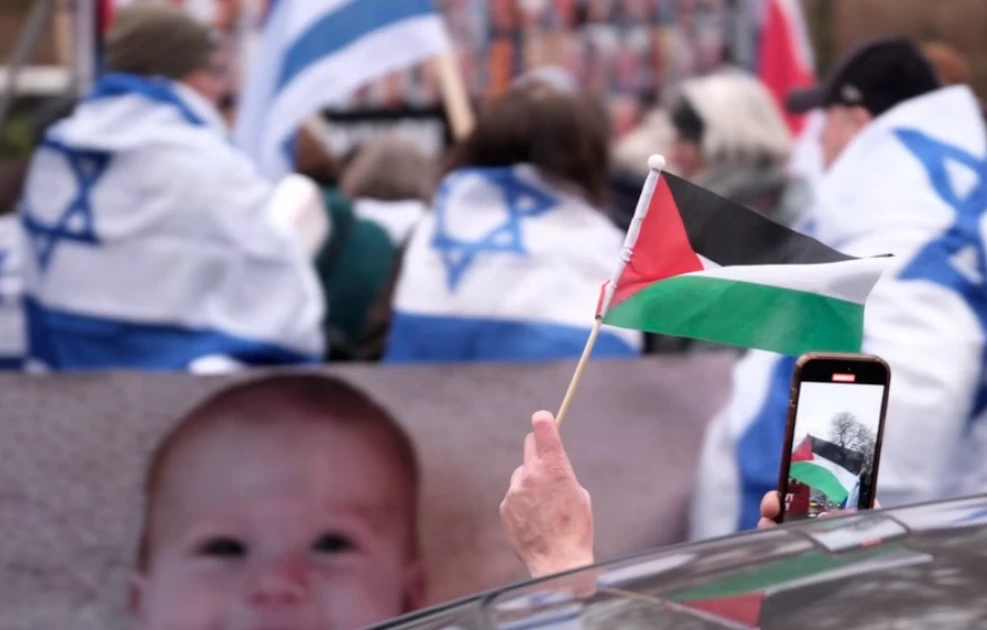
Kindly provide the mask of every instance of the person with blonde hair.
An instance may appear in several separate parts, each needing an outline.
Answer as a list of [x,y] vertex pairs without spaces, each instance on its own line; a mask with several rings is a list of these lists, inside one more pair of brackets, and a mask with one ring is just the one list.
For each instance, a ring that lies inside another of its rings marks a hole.
[[787,166],[792,149],[792,139],[780,112],[766,88],[754,77],[742,71],[732,69],[684,81],[671,102],[670,117],[675,132],[670,154],[673,169],[686,178],[725,197],[748,206],[782,223],[791,225],[799,213],[808,203],[803,186],[789,175]]
[[653,153],[668,156],[674,137],[674,132],[667,109],[659,107],[649,112],[635,129],[616,141],[612,149],[613,172],[609,183],[610,206],[615,223],[623,230],[627,230],[635,212],[642,188],[649,172],[648,159]]

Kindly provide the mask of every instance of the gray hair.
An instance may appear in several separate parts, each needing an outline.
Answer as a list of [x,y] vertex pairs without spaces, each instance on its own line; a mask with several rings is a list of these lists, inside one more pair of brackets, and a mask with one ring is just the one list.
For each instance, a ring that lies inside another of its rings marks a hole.
[[732,69],[684,81],[680,88],[681,92],[703,120],[702,150],[707,162],[766,159],[776,163],[787,162],[792,149],[792,138],[780,111],[766,87],[754,77],[742,71]]
[[339,189],[350,199],[365,198],[383,201],[402,201],[416,199],[427,203],[431,201],[437,174],[435,161],[413,143],[398,134],[389,134],[372,140],[362,147],[342,175]]

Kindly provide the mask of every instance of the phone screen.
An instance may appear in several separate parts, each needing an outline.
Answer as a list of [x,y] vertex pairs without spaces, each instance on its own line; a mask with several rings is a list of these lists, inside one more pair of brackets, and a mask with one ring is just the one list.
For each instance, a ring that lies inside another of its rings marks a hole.
[[783,521],[788,522],[813,518],[826,511],[872,508],[882,429],[882,422],[887,382],[886,372],[875,374],[873,369],[831,368],[815,365],[812,370],[805,370],[799,385],[791,437],[787,477],[782,479],[784,500]]

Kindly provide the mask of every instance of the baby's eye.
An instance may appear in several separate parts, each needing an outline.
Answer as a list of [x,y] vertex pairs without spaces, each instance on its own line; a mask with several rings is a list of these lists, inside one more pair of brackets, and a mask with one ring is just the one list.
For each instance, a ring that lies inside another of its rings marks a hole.
[[247,548],[245,544],[235,538],[227,537],[216,537],[205,542],[198,547],[197,551],[197,555],[229,558],[237,558],[245,556],[247,552]]
[[327,533],[320,536],[313,544],[313,550],[321,553],[334,554],[343,553],[352,550],[355,546],[351,540],[344,535],[333,533]]

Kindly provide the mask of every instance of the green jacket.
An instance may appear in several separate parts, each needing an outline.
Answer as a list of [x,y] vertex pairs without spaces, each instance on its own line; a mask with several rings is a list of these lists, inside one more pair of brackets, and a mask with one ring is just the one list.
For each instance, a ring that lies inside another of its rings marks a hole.
[[332,223],[330,237],[316,256],[316,269],[326,297],[327,318],[324,326],[327,346],[326,356],[331,360],[352,360],[360,358],[365,354],[361,349],[368,331],[368,318],[371,308],[386,286],[398,259],[398,251],[383,228],[372,222],[356,217],[351,202],[332,189],[325,189],[324,198]]

